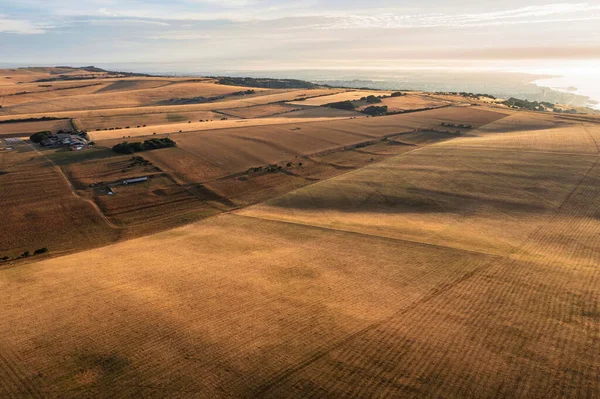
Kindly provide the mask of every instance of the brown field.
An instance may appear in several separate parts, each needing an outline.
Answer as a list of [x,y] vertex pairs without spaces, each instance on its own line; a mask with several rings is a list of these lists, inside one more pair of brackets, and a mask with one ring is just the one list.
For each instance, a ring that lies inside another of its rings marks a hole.
[[76,122],[81,128],[94,133],[98,129],[104,129],[117,128],[126,129],[127,127],[134,128],[145,125],[149,126],[187,123],[188,121],[197,122],[201,120],[220,120],[223,115],[209,111],[178,112],[174,110],[171,112],[158,112],[154,113],[150,112],[142,114],[132,113],[134,114],[121,114],[78,118]]
[[87,92],[66,97],[60,96],[53,92],[20,96],[5,97],[5,104],[2,110],[4,114],[12,114],[43,113],[97,109],[105,109],[131,107],[159,105],[158,103],[173,98],[188,98],[201,96],[208,97],[231,94],[247,89],[243,87],[229,86],[200,82],[196,83],[176,82],[164,86],[152,89],[113,90],[101,92],[95,87],[89,87],[83,90],[92,90],[93,94]]
[[[439,100],[420,95],[408,94],[404,96],[386,98],[382,99],[382,104],[374,104],[377,105],[387,105],[389,112],[394,112],[418,109],[440,107],[449,104],[449,102]],[[367,105],[362,107],[363,108],[369,105]]]
[[10,143],[16,150],[0,153],[0,201],[2,212],[2,223],[0,223],[0,256],[17,256],[26,251],[32,251],[44,247],[51,248],[56,253],[105,245],[119,238],[119,232],[108,225],[92,204],[74,194],[69,185],[60,172],[49,160],[25,143],[20,144]]
[[[94,202],[110,222],[121,229],[121,235],[130,237],[149,232],[153,232],[195,221],[228,209],[227,205],[220,202],[218,197],[193,185],[185,186],[179,184],[159,168],[151,163],[145,165],[132,162],[134,158],[130,155],[115,156],[110,150],[98,148],[92,153],[85,154],[85,159],[76,159],[84,153],[55,152],[48,155],[64,172],[79,196]],[[130,179],[143,176],[150,177],[147,182],[125,186],[119,183],[125,179]]]
[[321,106],[326,104],[331,103],[350,100],[351,101],[358,100],[363,97],[371,95],[380,96],[386,96],[392,93],[388,91],[376,91],[354,90],[350,90],[345,92],[337,94],[326,96],[321,96],[313,98],[309,98],[303,101],[290,102],[290,104],[296,105],[315,106]]
[[[26,142],[6,141],[16,149],[0,152],[0,207],[4,212],[0,230],[0,257],[47,246],[51,254],[0,263],[0,397],[120,397],[405,398],[553,398],[600,397],[600,123],[585,115],[559,116],[461,104],[459,99],[446,108],[373,118],[313,119],[295,116],[273,125],[267,113],[289,107],[283,104],[229,108],[238,116],[258,119],[220,121],[222,128],[200,129],[172,135],[178,147],[137,153],[149,162],[109,150],[120,138],[101,140],[95,148],[77,152],[34,148]],[[140,107],[140,113],[122,110],[71,116],[93,124],[150,114]],[[416,107],[439,100],[417,93],[400,98]],[[109,196],[107,184],[138,176],[150,177],[145,183],[111,186],[114,194]],[[442,122],[474,125],[458,134],[443,132]],[[176,113],[208,112],[214,109],[177,109]],[[131,87],[120,83],[112,89],[126,93]],[[48,70],[17,71],[23,77]],[[290,96],[291,91],[255,97]],[[248,169],[273,164],[272,171]]]
[[34,122],[0,123],[0,138],[9,137],[27,137],[34,133],[42,131],[51,131],[55,133],[60,130],[70,131],[72,127],[70,120],[66,119],[59,120],[39,121]]
[[[156,134],[183,133],[207,131],[236,128],[255,127],[259,128],[264,126],[294,123],[300,124],[303,123],[321,121],[330,121],[338,119],[348,119],[348,116],[327,117],[299,118],[280,117],[280,116],[252,119],[230,119],[224,115],[220,115],[219,119],[201,122],[196,121],[190,122],[174,122],[166,124],[156,125],[149,125],[146,127],[132,127],[128,129],[93,131],[90,132],[90,136],[95,140],[111,140],[123,138],[130,138],[150,136]],[[227,120],[220,120],[225,117]]]
[[314,107],[310,106],[299,110],[283,114],[278,115],[279,117],[294,118],[321,118],[325,117],[329,118],[338,117],[357,117],[361,116],[364,117],[364,114],[354,111],[341,110],[327,107]]
[[[399,133],[411,133],[416,129],[438,126],[441,120],[460,120],[464,123],[482,124],[505,116],[492,111],[462,108],[457,110],[442,109],[410,114],[378,118],[366,118],[331,120],[320,122],[307,122],[310,120],[299,120],[300,123],[291,123],[292,119],[285,119],[279,124],[264,124],[258,129],[258,125],[229,129],[200,131],[171,135],[179,143],[177,148],[148,153],[149,159],[166,171],[187,183],[197,183],[245,171],[249,168],[285,161],[294,161],[296,156],[304,156],[355,144]],[[264,118],[257,121],[248,120],[248,124],[262,121],[266,122],[276,118]],[[123,139],[100,142],[110,146]]]
[[238,108],[231,108],[221,111],[226,116],[231,116],[245,119],[258,118],[282,114],[288,113],[302,109],[297,106],[279,103],[274,103],[274,104],[250,106]]

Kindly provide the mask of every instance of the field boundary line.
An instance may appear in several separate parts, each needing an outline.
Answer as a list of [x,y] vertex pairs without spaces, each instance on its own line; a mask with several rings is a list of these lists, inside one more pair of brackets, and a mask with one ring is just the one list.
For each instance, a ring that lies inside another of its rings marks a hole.
[[[351,334],[314,354],[314,355],[274,376],[257,390],[254,396],[262,397],[278,384],[286,380],[299,371],[309,366],[327,355],[332,351],[342,346],[353,339],[376,328],[397,317],[407,313],[432,300],[444,293],[449,291],[483,271],[491,269],[496,263],[494,261],[499,258],[506,259],[510,261],[502,267],[507,267],[519,261],[517,259],[511,258],[514,254],[522,250],[524,246],[546,226],[549,222],[542,223],[525,238],[518,246],[514,247],[505,254],[488,260],[478,267],[447,283],[442,282],[436,287],[432,288],[431,292],[404,308]],[[557,212],[553,214],[556,216]]]
[[593,135],[591,133],[585,125],[585,123],[582,123],[581,125],[583,129],[590,137],[594,143],[598,151],[598,154],[600,154],[600,146]]
[[83,197],[78,194],[75,189],[71,182],[60,167],[49,157],[45,154],[37,149],[35,146],[30,143],[27,143],[31,148],[47,160],[60,175],[67,184],[71,192],[74,197],[87,203],[91,205],[96,211],[99,215],[111,228],[116,229],[122,229],[122,227],[118,226],[111,221],[103,212],[99,206],[92,200]]
[[461,283],[468,280],[480,272],[488,269],[494,264],[492,258],[480,266],[447,283],[442,282],[436,287],[432,288],[431,292],[425,295],[421,298],[411,303],[404,308],[351,334],[334,343],[328,347],[324,348],[303,361],[275,376],[260,387],[255,394],[256,397],[262,397],[270,391],[274,387],[283,382],[296,373],[326,356],[332,351],[342,346],[356,338],[392,320],[417,308],[421,305],[430,301],[442,294],[452,289]]
[[595,169],[598,164],[600,161],[600,157],[597,157],[596,163],[595,161],[593,165],[591,165],[591,166],[582,177],[578,183],[568,195],[565,199],[557,209],[557,211],[559,211],[563,209],[563,208],[568,202],[571,198],[579,189],[582,184],[587,178],[593,169]]
[[361,236],[371,238],[377,238],[382,240],[399,242],[432,248],[447,250],[455,252],[466,253],[476,255],[487,256],[497,258],[503,258],[505,255],[484,252],[448,246],[417,241],[407,239],[390,237],[349,230],[313,225],[308,223],[304,223],[264,217],[242,214],[238,213],[241,209],[236,209],[228,212],[230,215],[280,223],[317,229],[327,231],[338,232]]
[[[10,397],[16,394],[36,398],[41,398],[46,396],[34,384],[26,382],[23,377],[26,374],[20,366],[23,362],[17,361],[20,359],[11,359],[7,356],[10,352],[5,347],[0,347],[0,374],[0,394]],[[13,388],[21,388],[17,392],[13,391],[2,391],[4,387],[9,390],[11,389],[11,382]],[[4,384],[7,380],[8,385]]]

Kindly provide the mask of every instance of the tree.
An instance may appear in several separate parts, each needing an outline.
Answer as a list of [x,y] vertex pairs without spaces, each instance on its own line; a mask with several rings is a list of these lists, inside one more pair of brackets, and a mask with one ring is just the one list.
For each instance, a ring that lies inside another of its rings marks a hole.
[[381,103],[381,100],[377,97],[373,95],[370,95],[366,97],[366,99],[367,103],[372,104],[377,103]]
[[323,106],[337,109],[348,110],[353,110],[357,107],[352,103],[354,102],[347,100],[345,101],[337,102],[326,104]]
[[41,254],[48,252],[48,249],[45,247],[38,249],[34,251],[34,255],[38,255]]
[[41,132],[34,133],[34,134],[30,136],[30,140],[34,143],[39,143],[44,140],[45,140],[52,135],[52,132],[48,131],[39,131]]
[[388,110],[388,107],[384,105],[385,106],[370,106],[361,111],[364,112],[362,113],[372,116],[379,116],[386,115]]

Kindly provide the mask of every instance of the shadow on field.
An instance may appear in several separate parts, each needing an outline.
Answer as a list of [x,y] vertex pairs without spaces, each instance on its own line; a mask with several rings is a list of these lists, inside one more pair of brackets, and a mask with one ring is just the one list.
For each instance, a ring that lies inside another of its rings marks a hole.
[[557,121],[556,122],[545,121],[543,122],[537,123],[509,124],[505,124],[501,122],[487,125],[482,129],[476,131],[476,133],[483,134],[501,134],[519,132],[532,132],[536,131],[554,129],[564,127],[572,126],[572,123]]
[[46,156],[52,160],[56,164],[60,166],[86,161],[104,159],[119,156],[121,155],[116,153],[111,149],[106,147],[96,147],[81,151],[71,151],[67,149],[61,149],[54,152],[44,152]]
[[493,208],[504,211],[517,211],[521,213],[546,213],[550,208],[542,203],[520,201],[518,198],[491,198],[483,193],[461,193],[450,191],[413,188],[406,188],[400,193],[394,193],[370,192],[366,197],[356,198],[349,198],[335,192],[320,196],[313,195],[307,196],[289,195],[267,203],[270,206],[283,209],[292,209],[314,211],[334,211],[350,213],[380,213],[384,214],[407,213],[461,213],[474,211],[479,208],[484,209]]

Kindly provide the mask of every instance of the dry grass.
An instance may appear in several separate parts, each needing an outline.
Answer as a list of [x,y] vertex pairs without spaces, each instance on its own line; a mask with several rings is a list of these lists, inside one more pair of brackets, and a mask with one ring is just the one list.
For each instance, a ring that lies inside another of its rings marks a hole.
[[385,91],[348,90],[342,93],[325,96],[321,96],[313,98],[309,98],[303,101],[290,102],[290,104],[296,105],[315,106],[320,106],[331,103],[350,100],[351,101],[358,100],[363,97],[366,97],[370,95],[381,96],[386,96],[391,94],[391,92]]
[[83,110],[149,106],[156,105],[160,102],[175,98],[188,98],[201,96],[210,97],[229,94],[245,90],[248,88],[200,82],[196,83],[180,82],[182,83],[173,83],[165,86],[152,89],[144,89],[125,91],[112,91],[98,92],[96,87],[87,88],[82,90],[94,90],[94,93],[84,93],[80,95],[61,96],[47,99],[48,93],[20,96],[7,97],[3,114],[18,114],[45,113]]
[[25,144],[15,145],[15,151],[0,153],[0,201],[2,212],[2,223],[0,223],[0,257],[4,256],[15,257],[27,250],[31,252],[39,248],[46,247],[56,254],[66,251],[81,250],[87,248],[104,245],[116,240],[119,236],[118,232],[110,228],[91,204],[73,194],[68,184],[54,166],[45,158]]
[[[57,251],[102,244],[121,238],[143,237],[79,253],[0,268],[0,397],[21,397],[591,397],[600,396],[600,313],[599,309],[600,223],[600,127],[592,118],[568,117],[462,106],[383,117],[310,121],[297,115],[274,125],[271,117],[236,127],[175,134],[178,147],[142,153],[152,164],[130,166],[131,159],[102,148],[79,152],[43,151],[59,168],[23,143],[13,152],[0,152],[0,203],[7,223],[0,224],[0,243],[14,253],[43,245]],[[76,116],[97,124],[154,114],[208,112],[214,104],[80,112]],[[271,105],[241,109],[247,99],[219,102],[221,109],[257,118],[280,107]],[[153,176],[147,183],[116,187],[112,197],[89,185],[142,175]],[[436,131],[442,122],[475,125],[459,137]],[[289,91],[252,97],[259,104],[304,93]],[[273,173],[247,172],[247,168],[273,163],[286,166]],[[144,91],[116,82],[113,94]],[[401,99],[405,101],[429,100],[412,94]],[[155,232],[192,221],[185,227]],[[91,204],[98,203],[107,220]]]
[[[397,97],[393,97],[382,99],[382,104],[374,104],[377,105],[383,105],[388,106],[388,112],[394,112],[418,109],[440,107],[449,104],[449,102],[437,100],[424,95],[408,94],[408,95]],[[368,106],[368,105],[361,107],[364,108]]]
[[[120,100],[103,109],[96,109],[92,106],[88,107],[77,103],[76,99],[70,98],[71,103],[75,104],[80,109],[67,111],[62,109],[41,111],[39,109],[24,113],[19,112],[19,118],[25,118],[47,116],[73,118],[85,118],[108,117],[119,115],[139,115],[159,113],[182,113],[202,111],[221,110],[281,102],[290,101],[302,95],[318,95],[339,92],[343,90],[329,89],[299,90],[268,90],[256,89],[258,93],[238,98],[237,96],[214,102],[206,103],[181,105],[123,106]],[[8,108],[0,110],[0,120],[14,119],[13,111]],[[232,86],[224,86],[207,83],[201,84],[213,88],[217,85],[221,91],[223,87],[232,89]],[[129,96],[144,96],[145,91],[134,92]],[[108,93],[104,94],[117,97],[120,93]],[[180,84],[190,85],[190,83],[180,82]],[[194,97],[203,93],[192,94]],[[162,89],[167,91],[170,86]],[[146,90],[150,93],[154,90]]]
[[56,120],[33,122],[10,123],[0,124],[0,138],[7,137],[29,137],[31,134],[42,131],[49,131],[56,132],[59,130],[72,131],[72,126],[69,120],[64,119],[62,120]]
[[261,105],[238,108],[230,108],[222,111],[225,115],[247,119],[254,118],[259,118],[292,112],[300,109],[297,107],[280,103],[274,103],[276,104]]
[[[377,118],[361,118],[308,123],[308,119],[298,119],[298,123],[292,124],[293,119],[264,118],[257,120],[247,120],[249,126],[232,129],[180,133],[170,136],[177,141],[178,148],[152,153],[147,156],[164,170],[187,183],[196,183],[245,171],[251,167],[286,161],[292,161],[298,156],[303,156],[380,138],[386,135],[401,133],[412,133],[415,128],[438,126],[440,120],[448,120],[479,124],[499,118],[504,115],[473,108],[469,109],[460,108],[455,110],[435,110],[418,113]],[[289,123],[268,125],[271,120]],[[257,122],[263,122],[259,131],[255,126]],[[113,144],[116,140],[104,142],[108,145]],[[421,133],[415,137],[423,137]]]
[[[596,244],[600,228],[597,217],[600,171],[597,155],[548,153],[543,151],[490,148],[482,153],[456,139],[422,148],[296,191],[260,205],[181,228],[105,248],[1,271],[0,293],[5,315],[0,321],[3,390],[7,395],[54,396],[106,395],[122,397],[154,395],[158,396],[367,397],[497,397],[595,397],[599,391],[598,267],[600,251]],[[405,139],[423,142],[432,138],[412,136]]]
[[[179,184],[152,163],[144,164],[134,162],[136,157],[115,155],[112,151],[99,149],[93,154],[86,155],[83,159],[76,161],[64,155],[54,156],[57,163],[63,162],[62,168],[80,195],[95,202],[110,221],[123,229],[122,234],[129,237],[149,232],[155,232],[201,219],[227,209],[212,197],[207,197],[205,192],[196,190],[192,187],[185,187]],[[148,182],[125,186],[120,184],[121,180],[149,176]],[[113,195],[108,195],[109,191],[113,191]]]
[[[178,112],[174,109],[173,112],[153,112],[143,113],[121,114],[101,116],[84,117],[76,120],[77,125],[86,130],[93,133],[98,129],[107,129],[119,127],[124,130],[128,126],[134,128],[145,125],[150,126],[187,123],[189,121],[198,122],[201,120],[220,120],[223,115],[208,111]],[[128,132],[123,130],[120,131],[124,134]],[[102,135],[102,132],[97,133]]]
[[[202,122],[197,121],[181,123],[174,123],[158,125],[152,125],[145,127],[115,130],[109,131],[104,130],[90,132],[90,136],[95,140],[111,140],[123,138],[129,138],[151,136],[155,134],[160,134],[179,133],[183,133],[209,131],[224,129],[253,127],[257,127],[295,123],[299,124],[304,123],[340,119],[346,119],[349,117],[325,118],[297,118],[273,117],[254,119],[230,119],[222,115],[219,120],[213,120]],[[226,118],[226,120],[221,120],[221,118]]]

